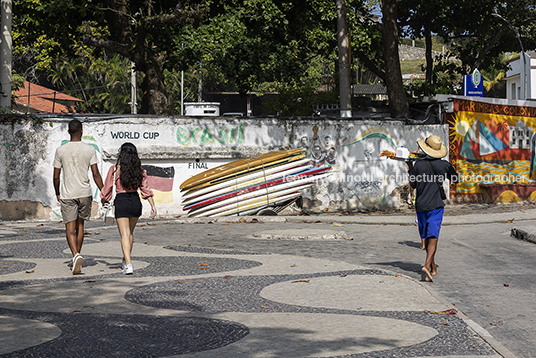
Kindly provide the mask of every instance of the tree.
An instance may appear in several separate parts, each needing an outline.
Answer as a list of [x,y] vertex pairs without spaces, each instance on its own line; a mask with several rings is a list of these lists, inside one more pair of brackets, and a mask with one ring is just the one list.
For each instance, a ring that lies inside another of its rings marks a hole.
[[449,0],[437,0],[432,2],[419,0],[408,0],[400,3],[398,11],[398,16],[399,28],[402,29],[401,37],[424,38],[425,42],[425,56],[426,60],[425,67],[425,81],[422,92],[425,95],[433,94],[434,78],[434,60],[432,54],[432,39],[433,33],[437,33],[441,28],[445,17],[444,13],[448,8]]
[[197,61],[202,61],[204,67],[217,68],[225,79],[227,86],[233,87],[242,94],[255,89],[266,82],[290,82],[302,78],[310,66],[310,62],[318,56],[328,56],[336,46],[336,37],[326,40],[326,31],[331,35],[335,33],[335,10],[326,11],[328,5],[332,7],[331,3],[325,0],[307,1],[269,0],[263,1],[245,0],[240,2],[216,2],[211,5],[210,18],[199,28],[189,27],[185,29],[185,35],[181,40],[183,46],[176,46],[173,60],[179,63]]
[[409,108],[405,90],[403,86],[398,47],[398,36],[397,13],[397,7],[400,0],[384,0],[382,3],[382,14],[383,16],[381,26],[383,48],[383,52],[385,67],[385,82],[387,87],[389,98],[389,106],[392,118],[408,118],[409,114]]

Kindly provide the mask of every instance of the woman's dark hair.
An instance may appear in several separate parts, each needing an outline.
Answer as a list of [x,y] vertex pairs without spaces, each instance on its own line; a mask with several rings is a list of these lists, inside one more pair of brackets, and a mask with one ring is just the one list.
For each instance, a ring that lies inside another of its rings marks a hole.
[[116,167],[119,166],[120,170],[120,182],[123,187],[128,190],[136,190],[141,186],[143,177],[143,171],[136,147],[131,143],[126,142],[120,148]]

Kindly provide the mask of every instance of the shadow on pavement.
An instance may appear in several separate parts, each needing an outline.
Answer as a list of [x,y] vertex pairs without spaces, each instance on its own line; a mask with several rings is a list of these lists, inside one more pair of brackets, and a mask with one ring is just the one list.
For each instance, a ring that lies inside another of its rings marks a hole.
[[391,262],[369,263],[371,265],[377,265],[389,267],[395,267],[402,270],[409,272],[421,272],[422,265],[412,262],[393,261]]

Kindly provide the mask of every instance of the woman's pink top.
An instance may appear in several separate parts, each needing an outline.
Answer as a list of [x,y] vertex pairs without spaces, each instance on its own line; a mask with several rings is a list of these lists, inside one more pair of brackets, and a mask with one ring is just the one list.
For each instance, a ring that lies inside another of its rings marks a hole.
[[[111,201],[113,193],[114,179],[115,166],[111,166],[109,170],[107,175],[105,179],[104,185],[102,189],[100,194],[101,198],[107,201]],[[143,199],[155,196],[148,185],[148,180],[146,172],[143,168],[143,177],[141,185],[139,189]],[[122,193],[133,192],[137,192],[138,189],[134,190],[128,190],[122,187],[119,176],[115,175],[115,188],[116,194]]]

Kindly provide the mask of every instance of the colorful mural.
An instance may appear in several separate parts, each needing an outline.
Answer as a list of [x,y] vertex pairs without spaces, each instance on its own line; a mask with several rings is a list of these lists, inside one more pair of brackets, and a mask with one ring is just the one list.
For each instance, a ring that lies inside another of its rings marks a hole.
[[349,143],[343,146],[348,146],[353,145],[362,141],[369,140],[373,138],[378,138],[387,141],[392,147],[396,149],[398,141],[393,137],[391,133],[384,128],[379,126],[375,126],[364,130],[361,134],[357,135],[355,139]]
[[[355,134],[346,133],[353,137],[345,136],[341,139],[335,140],[331,138],[341,138],[337,133],[320,133],[318,125],[313,125],[312,130],[312,138],[307,135],[301,136],[297,148],[306,148],[306,156],[311,159],[311,165],[316,167],[330,165],[334,172],[346,172],[337,181],[340,186],[339,190],[343,195],[345,200],[353,198],[363,207],[372,209],[384,206],[387,200],[389,183],[391,176],[381,172],[367,171],[360,169],[360,163],[379,160],[374,148],[384,144],[393,149],[397,147],[398,141],[388,130],[381,126],[366,128]],[[345,146],[350,150],[361,152],[352,160],[341,161],[342,151]]]
[[449,125],[449,157],[451,163],[461,175],[461,183],[451,185],[451,193],[461,201],[478,201],[505,202],[525,200],[532,197],[531,188],[535,189],[531,185],[527,186],[535,177],[535,144],[534,127],[536,127],[536,111],[532,108],[519,107],[484,103],[459,99],[454,99],[454,112],[447,115],[447,121]]

